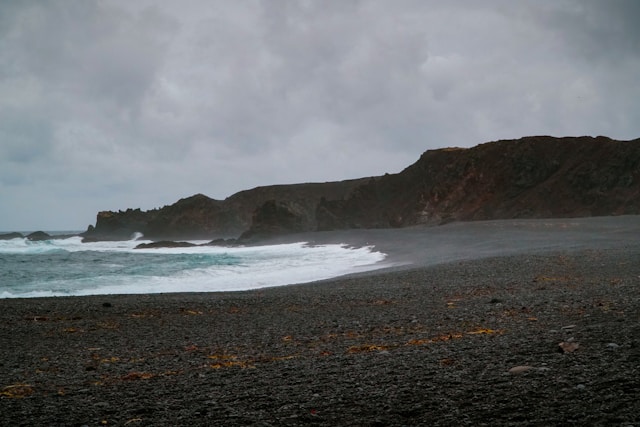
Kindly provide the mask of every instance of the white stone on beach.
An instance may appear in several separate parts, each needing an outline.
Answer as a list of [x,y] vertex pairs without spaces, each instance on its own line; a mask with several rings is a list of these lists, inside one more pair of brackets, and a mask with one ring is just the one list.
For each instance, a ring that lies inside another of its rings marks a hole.
[[512,374],[519,374],[530,370],[535,368],[533,366],[523,365],[519,366],[516,366],[509,369],[508,372]]

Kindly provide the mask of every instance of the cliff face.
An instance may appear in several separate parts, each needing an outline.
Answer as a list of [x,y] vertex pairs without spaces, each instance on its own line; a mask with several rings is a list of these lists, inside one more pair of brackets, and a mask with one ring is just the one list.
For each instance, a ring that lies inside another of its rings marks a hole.
[[[216,200],[200,194],[179,200],[175,204],[152,210],[129,209],[117,212],[105,211],[98,213],[95,227],[91,226],[84,234],[87,239],[128,239],[137,231],[152,239],[203,239],[234,238],[251,228],[254,223],[258,229],[253,231],[252,235],[272,234],[279,230],[283,231],[290,222],[276,219],[283,211],[279,208],[276,214],[257,214],[260,209],[267,211],[277,200],[278,204],[287,203],[298,217],[295,230],[313,230],[316,226],[316,207],[321,198],[340,199],[345,197],[355,188],[361,185],[365,180],[358,179],[336,182],[265,186],[239,192],[224,200]],[[268,221],[275,221],[278,225],[269,225]]]
[[356,190],[345,200],[325,201],[318,206],[318,229],[396,227],[420,224],[438,224],[449,221],[518,218],[565,217],[612,215],[640,213],[640,140],[628,141],[616,141],[603,137],[555,138],[542,136],[487,143],[468,149],[444,149],[425,152],[417,162],[398,174],[375,178]]
[[90,227],[84,235],[97,238],[127,238],[137,230],[152,238],[211,238],[244,236],[250,238],[287,232],[356,228],[400,227],[421,224],[439,224],[450,221],[492,219],[593,216],[640,213],[640,139],[631,141],[615,141],[605,137],[558,138],[541,136],[492,142],[467,149],[452,148],[427,151],[413,164],[400,173],[349,181],[260,187],[240,192],[222,201],[214,200],[202,195],[196,195],[160,209],[148,211],[99,212],[95,228]]

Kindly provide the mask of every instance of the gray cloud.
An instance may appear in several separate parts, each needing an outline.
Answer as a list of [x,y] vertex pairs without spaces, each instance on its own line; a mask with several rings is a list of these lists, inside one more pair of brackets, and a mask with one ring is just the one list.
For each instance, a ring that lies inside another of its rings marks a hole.
[[161,206],[199,191],[221,199],[239,190],[267,184],[342,179],[395,172],[411,164],[426,149],[450,146],[471,146],[491,140],[535,134],[571,135],[602,134],[621,139],[638,138],[640,118],[638,77],[640,69],[640,31],[635,22],[640,13],[637,1],[459,1],[451,2],[429,1],[215,1],[159,2],[150,0],[105,2],[72,0],[44,2],[3,2],[0,27],[0,229],[41,228],[81,228],[93,220],[97,210]]

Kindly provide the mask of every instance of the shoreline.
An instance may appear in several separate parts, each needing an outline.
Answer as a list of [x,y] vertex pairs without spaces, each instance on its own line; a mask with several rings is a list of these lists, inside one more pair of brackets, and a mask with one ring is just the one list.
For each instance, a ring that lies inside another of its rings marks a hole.
[[[637,245],[635,236],[640,235],[640,216],[501,220],[452,223],[436,227],[422,226],[394,229],[358,229],[281,235],[247,247],[255,247],[284,244],[305,243],[309,246],[319,246],[327,244],[337,244],[355,248],[370,247],[372,251],[385,254],[385,259],[374,264],[353,268],[352,272],[338,273],[332,277],[309,278],[299,282],[306,284],[318,281],[361,276],[462,261],[527,253],[532,254],[560,250],[577,250],[592,247],[603,249]],[[108,287],[102,290],[87,292],[79,290],[77,296],[88,295],[114,295],[106,292],[120,292]],[[294,280],[284,280],[279,283],[264,285],[258,290],[299,283]],[[5,298],[46,298],[54,295],[9,295]],[[209,291],[196,289],[187,292],[225,292],[215,289]],[[131,295],[145,294],[148,290],[134,291]],[[155,292],[170,292],[166,287]],[[250,290],[250,285],[236,291]],[[68,295],[55,295],[61,297]]]
[[[520,252],[520,244],[492,249],[478,240],[468,250],[487,247],[480,259],[451,259],[441,264],[427,253],[419,233],[396,234],[397,241],[386,241],[389,248],[402,242],[397,258],[413,250],[415,264],[310,283],[236,292],[111,295],[0,300],[0,425],[112,425],[123,426],[172,425],[350,425],[354,426],[397,425],[636,425],[640,420],[640,247],[627,232],[631,227],[621,223],[607,235],[589,235],[594,223],[577,225],[582,240],[568,240],[562,232],[556,241],[541,240],[538,249]],[[527,225],[521,234],[507,233],[510,241],[521,239],[531,247],[539,234]],[[475,236],[495,235],[493,224],[480,226]],[[430,233],[430,244],[438,243]]]

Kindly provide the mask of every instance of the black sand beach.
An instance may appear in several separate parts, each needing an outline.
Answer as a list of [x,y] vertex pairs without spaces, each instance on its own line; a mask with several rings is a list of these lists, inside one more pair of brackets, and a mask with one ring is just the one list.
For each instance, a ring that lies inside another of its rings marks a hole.
[[492,222],[427,229],[385,230],[317,235],[317,243],[339,238],[353,244],[373,244],[390,255],[394,268],[315,283],[234,293],[126,295],[0,300],[0,426],[63,426],[254,425],[270,426],[319,425],[334,426],[459,425],[640,425],[640,253],[638,216],[608,219]]

